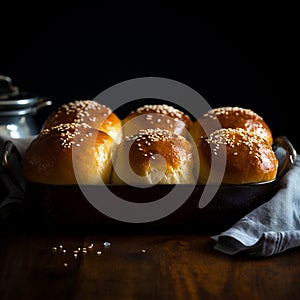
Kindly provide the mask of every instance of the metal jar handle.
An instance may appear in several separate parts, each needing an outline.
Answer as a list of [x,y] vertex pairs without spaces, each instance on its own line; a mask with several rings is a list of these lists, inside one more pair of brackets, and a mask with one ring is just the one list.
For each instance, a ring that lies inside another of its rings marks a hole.
[[[10,77],[9,76],[1,75],[0,73],[0,100],[4,100],[16,95],[19,93],[19,88],[15,86],[12,85],[12,81]],[[5,93],[1,94],[1,89],[5,90]]]

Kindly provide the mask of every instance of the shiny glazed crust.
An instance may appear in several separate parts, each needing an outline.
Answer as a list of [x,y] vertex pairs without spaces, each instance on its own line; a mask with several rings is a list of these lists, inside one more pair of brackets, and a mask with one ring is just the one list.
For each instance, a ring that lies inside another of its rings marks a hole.
[[168,130],[154,129],[148,129],[146,130],[141,130],[136,134],[131,136],[127,136],[118,148],[117,154],[114,163],[114,167],[111,180],[113,184],[150,184],[159,183],[164,184],[195,183],[195,177],[193,173],[194,161],[192,154],[192,146],[187,139]]
[[105,132],[118,142],[120,142],[122,137],[122,123],[118,116],[112,112],[110,108],[95,101],[91,100],[76,100],[62,105],[47,118],[43,125],[43,129],[48,129],[55,126],[65,123],[84,123],[90,125],[91,127]]
[[206,136],[213,131],[217,129],[224,128],[242,128],[258,135],[267,139],[271,145],[273,141],[272,133],[269,127],[263,119],[263,118],[253,111],[252,110],[239,107],[231,107],[221,107],[212,109],[205,114],[195,122],[193,124],[190,128],[190,133],[196,140],[204,136]]
[[124,135],[131,135],[136,134],[139,130],[144,129],[157,129],[168,130],[177,134],[185,136],[187,135],[186,132],[193,123],[188,115],[185,114],[181,111],[171,106],[164,104],[157,105],[145,105],[132,112],[126,117],[122,120],[123,126]]
[[113,139],[106,133],[95,129],[86,124],[66,123],[47,129],[42,130],[39,135],[35,138],[27,149],[23,161],[23,175],[28,181],[40,183],[64,185],[71,184],[94,184],[109,183],[112,168],[111,157],[113,146]]
[[276,177],[278,165],[278,161],[272,148],[267,140],[244,129],[239,128],[233,129],[231,128],[227,129],[223,128],[213,132],[207,137],[200,138],[197,143],[197,147],[200,163],[198,182],[200,184],[204,184],[206,183],[211,170],[211,166],[212,158],[216,160],[226,160],[225,172],[222,179],[222,183],[236,184],[255,183],[273,180]]

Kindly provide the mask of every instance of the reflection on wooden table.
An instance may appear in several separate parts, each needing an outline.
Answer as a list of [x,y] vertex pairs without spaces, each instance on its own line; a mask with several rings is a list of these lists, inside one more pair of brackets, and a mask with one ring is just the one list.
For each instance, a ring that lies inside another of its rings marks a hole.
[[213,249],[214,241],[210,239],[209,235],[193,233],[119,233],[103,233],[89,234],[77,233],[47,234],[28,232],[10,232],[2,231],[0,253],[0,299],[119,299],[292,299],[300,294],[300,249],[293,249],[279,255],[267,258],[257,258],[244,255],[228,256]]

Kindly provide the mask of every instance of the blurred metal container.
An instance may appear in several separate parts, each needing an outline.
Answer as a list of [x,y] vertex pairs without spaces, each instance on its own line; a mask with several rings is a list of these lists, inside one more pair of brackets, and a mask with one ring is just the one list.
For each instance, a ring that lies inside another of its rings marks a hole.
[[46,97],[41,97],[33,92],[21,90],[19,87],[13,86],[11,78],[0,74],[0,135],[3,136],[13,138],[22,138],[35,135],[40,131],[34,119],[34,117],[41,108],[52,105],[52,102]]

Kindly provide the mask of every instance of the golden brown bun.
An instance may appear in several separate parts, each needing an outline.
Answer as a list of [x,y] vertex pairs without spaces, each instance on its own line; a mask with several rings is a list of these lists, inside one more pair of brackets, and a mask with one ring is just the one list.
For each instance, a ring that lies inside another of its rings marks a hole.
[[113,169],[111,183],[116,184],[154,184],[158,183],[163,184],[183,184],[196,183],[195,177],[193,173],[194,161],[192,154],[192,144],[184,137],[167,130],[155,129],[148,129],[146,130],[140,130],[137,134],[130,136],[126,136],[124,140],[118,147]]
[[172,106],[164,104],[158,104],[156,105],[145,105],[133,111],[125,118],[122,121],[124,127],[123,128],[124,135],[131,135],[136,134],[139,130],[144,129],[154,129],[159,128],[163,130],[168,130],[175,133],[180,135],[187,136],[186,132],[193,123],[188,115],[177,109]]
[[[209,134],[213,131],[220,128],[242,128],[247,130],[267,139],[271,145],[273,141],[272,133],[269,127],[263,119],[263,118],[253,111],[252,110],[238,107],[231,107],[223,107],[215,108],[210,110],[196,121],[190,128],[190,133],[194,138],[198,139]],[[219,123],[216,123],[216,119],[218,119]]]
[[25,152],[23,163],[23,175],[28,181],[40,183],[61,185],[66,184],[96,184],[109,182],[112,168],[111,155],[113,147],[113,140],[107,133],[91,128],[85,124],[72,123],[68,124],[61,124],[50,129],[43,129],[40,133],[32,142]]
[[46,120],[43,125],[43,129],[50,129],[51,127],[59,125],[65,123],[85,123],[98,130],[103,131],[110,135],[116,142],[120,142],[122,137],[121,135],[122,131],[122,123],[118,116],[112,112],[110,108],[95,101],[91,100],[76,100],[62,105],[55,110]]
[[239,128],[233,129],[231,128],[227,129],[223,128],[212,132],[208,137],[200,139],[197,143],[197,148],[199,156],[200,165],[198,183],[202,184],[206,183],[211,170],[212,155],[217,162],[226,159],[226,165],[222,183],[237,184],[254,183],[268,181],[275,179],[278,166],[278,161],[272,148],[267,140],[259,136],[244,129]]

